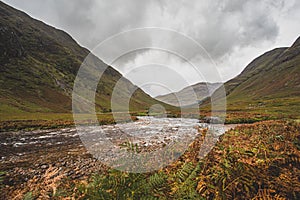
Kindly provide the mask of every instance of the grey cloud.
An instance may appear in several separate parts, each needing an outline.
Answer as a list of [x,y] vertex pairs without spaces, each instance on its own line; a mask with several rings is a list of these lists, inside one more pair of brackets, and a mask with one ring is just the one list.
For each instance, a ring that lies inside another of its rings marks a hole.
[[95,1],[93,0],[85,0],[84,3],[80,0],[72,0],[71,4],[70,1],[66,0],[53,0],[52,3],[53,8],[52,9],[56,14],[58,18],[60,24],[71,28],[77,30],[82,30],[86,28],[90,29],[96,25],[93,21],[94,20],[90,18],[88,14],[92,9],[95,5]]
[[[297,35],[300,33],[300,26],[295,26],[299,20],[300,3],[296,0],[287,1],[283,0],[268,0],[264,1],[258,0],[245,1],[241,0],[216,0],[212,1],[200,0],[151,0],[147,1],[135,0],[71,0],[28,0],[24,1],[16,0],[5,0],[7,3],[25,11],[33,16],[64,30],[71,34],[80,44],[87,47],[91,50],[97,45],[105,39],[117,33],[135,28],[146,27],[157,27],[168,28],[185,34],[191,37],[201,44],[208,52],[219,66],[218,67],[225,73],[224,76],[228,79],[234,76],[259,53],[263,52],[278,45],[277,41],[285,42],[281,46],[289,45],[295,38],[288,39]],[[168,42],[171,48],[180,48],[181,51],[189,51],[189,46],[181,43],[175,38],[169,38],[164,42]],[[133,44],[125,40],[118,42],[119,46],[115,46],[111,47],[110,51],[117,51],[120,47],[124,48]],[[133,61],[137,58],[147,54],[142,51],[137,53],[130,59]],[[123,65],[131,61],[126,59],[125,63],[120,63],[115,67],[123,72]],[[160,35],[155,36],[149,35],[149,40],[161,40]],[[136,38],[135,44],[140,43],[144,39]],[[208,81],[214,80],[214,77],[206,77]],[[198,52],[191,52],[196,59]],[[190,69],[185,69],[188,75]],[[174,62],[170,59],[170,63]]]
[[[46,1],[34,0],[21,1],[15,0],[7,0],[7,2],[25,9],[39,17],[38,15],[55,25],[64,29],[77,39],[80,43],[91,49],[95,47],[99,42],[112,35],[128,29],[146,26],[167,27],[185,33],[194,38],[207,49],[210,54],[216,59],[230,53],[234,48],[257,44],[264,41],[274,41],[278,35],[278,24],[272,19],[271,10],[275,8],[280,9],[284,1],[265,1],[255,0],[251,1],[231,0],[218,0],[210,2],[204,1],[185,1],[181,0],[175,1],[170,0],[166,1],[156,0],[151,1],[129,0],[115,0],[105,1],[89,0],[85,1],[79,0],[50,0]],[[46,15],[42,14],[46,10]]]
[[142,26],[145,10],[148,4],[142,1],[128,0],[126,2],[122,0],[112,0],[108,1],[100,0],[71,0],[73,1],[65,0],[47,0],[43,1],[37,0],[28,0],[24,1],[14,0],[6,0],[7,3],[25,11],[33,16],[64,30],[71,34],[79,43],[91,49],[92,49],[99,43],[108,37],[128,29]]
[[202,14],[204,18],[208,19],[206,26],[201,28],[205,36],[195,36],[205,47],[215,60],[223,56],[232,52],[234,48],[241,48],[245,46],[258,44],[265,41],[274,41],[278,35],[278,24],[271,18],[269,10],[258,1],[225,1],[229,4],[212,4],[208,10]]

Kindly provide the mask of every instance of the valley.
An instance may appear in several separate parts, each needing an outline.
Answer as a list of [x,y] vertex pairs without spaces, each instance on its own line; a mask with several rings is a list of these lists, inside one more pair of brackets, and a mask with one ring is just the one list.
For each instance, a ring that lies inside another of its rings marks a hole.
[[[108,65],[86,48],[82,46],[68,34],[0,1],[0,199],[28,200],[41,199],[183,199],[300,199],[300,37],[288,47],[278,47],[259,56],[247,65],[241,73],[224,83],[200,82],[173,93],[152,97],[125,77],[113,66]],[[86,71],[84,80],[96,80],[99,72],[103,73],[94,91],[84,82],[81,86],[84,95],[73,94],[74,82],[81,65],[89,66],[90,71]],[[115,104],[111,103],[114,89],[117,84],[121,84]],[[82,97],[82,101],[73,108],[76,95]],[[88,111],[83,108],[93,103]],[[226,96],[221,93],[224,85]],[[86,98],[85,94],[93,94]],[[128,99],[128,105],[123,103]]]

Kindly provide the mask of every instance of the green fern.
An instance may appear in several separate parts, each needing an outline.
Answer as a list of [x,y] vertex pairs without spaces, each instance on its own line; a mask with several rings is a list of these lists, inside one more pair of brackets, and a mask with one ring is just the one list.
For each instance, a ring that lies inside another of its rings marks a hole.
[[35,199],[32,193],[33,192],[28,192],[24,195],[23,200],[34,200]]
[[0,188],[1,188],[3,181],[5,173],[5,172],[0,171]]
[[180,170],[176,173],[175,177],[177,182],[181,183],[184,182],[185,182],[185,181],[190,175],[194,170],[194,165],[191,163],[185,163]]
[[201,199],[201,197],[199,194],[196,189],[198,184],[197,177],[199,173],[201,170],[201,163],[199,163],[195,166],[191,163],[185,163],[182,167],[175,175],[176,176],[172,179],[176,181],[172,184],[176,187],[174,194],[173,192],[173,198],[178,199]]

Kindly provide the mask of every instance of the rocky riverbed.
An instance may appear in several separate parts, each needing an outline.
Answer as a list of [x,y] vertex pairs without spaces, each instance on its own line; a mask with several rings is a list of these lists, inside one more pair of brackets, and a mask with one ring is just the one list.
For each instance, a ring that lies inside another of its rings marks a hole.
[[[30,131],[4,132],[0,134],[0,171],[4,172],[4,190],[9,191],[24,187],[24,185],[29,180],[42,177],[49,168],[53,168],[58,169],[59,173],[73,180],[86,178],[96,172],[98,173],[107,169],[107,166],[103,164],[92,156],[94,147],[102,143],[99,134],[94,134],[101,132],[105,139],[105,141],[109,141],[109,145],[103,145],[110,148],[105,151],[109,152],[113,157],[117,155],[111,153],[125,147],[127,143],[137,144],[139,151],[152,151],[158,148],[161,148],[179,139],[186,140],[196,136],[199,128],[205,128],[206,124],[199,124],[196,120],[190,119],[180,119],[162,118],[142,117],[136,122],[113,125],[107,125],[99,127],[85,127],[85,131],[79,132],[74,128],[67,128],[55,130],[40,130]],[[233,128],[233,125],[226,128]]]

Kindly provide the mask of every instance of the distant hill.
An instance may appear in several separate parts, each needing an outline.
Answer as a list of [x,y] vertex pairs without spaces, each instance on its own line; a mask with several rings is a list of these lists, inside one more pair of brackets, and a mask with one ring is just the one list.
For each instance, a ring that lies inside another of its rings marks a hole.
[[[71,36],[64,32],[32,18],[26,14],[0,2],[0,113],[10,114],[13,115],[19,113],[35,113],[39,112],[46,113],[71,113],[72,91],[73,85],[78,69],[85,58],[90,52],[76,43],[76,42]],[[136,90],[130,102],[131,108],[135,110],[142,110],[147,109],[153,104],[160,103],[168,108],[172,108],[171,106],[164,104],[152,98],[123,77],[119,72],[109,66],[104,73],[98,86],[96,97],[96,110],[102,112],[110,111],[110,100],[113,89],[117,81],[121,79],[123,87],[122,93],[127,94],[134,89]],[[108,66],[95,56],[89,64],[103,69]]]
[[[225,83],[225,87],[227,96],[227,111],[238,111],[242,110],[251,111],[259,111],[263,113],[273,113],[285,115],[291,115],[299,117],[300,103],[300,39],[299,37],[291,47],[283,48],[277,48],[265,53],[254,60],[236,77]],[[216,90],[213,96],[217,100],[221,91]]]
[[178,101],[179,100],[180,100],[182,105],[181,106],[186,106],[190,105],[195,104],[209,96],[219,87],[221,86],[221,83],[208,83],[202,82],[191,86],[189,86],[177,92],[159,96],[156,97],[156,99],[166,103],[169,104],[176,106],[180,106]]

